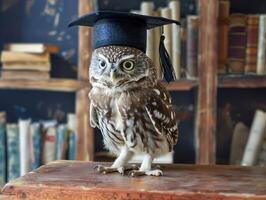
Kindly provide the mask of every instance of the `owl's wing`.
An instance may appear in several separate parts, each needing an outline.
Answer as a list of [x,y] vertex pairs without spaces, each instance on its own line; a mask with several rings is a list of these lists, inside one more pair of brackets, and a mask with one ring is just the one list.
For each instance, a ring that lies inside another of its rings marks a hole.
[[96,109],[91,102],[90,107],[90,121],[91,127],[96,128],[94,127],[99,127],[98,119],[98,115]]
[[171,103],[171,98],[169,94],[165,88],[158,82],[156,86],[154,87],[153,91],[151,91],[149,99],[145,106],[146,111],[154,127],[158,134],[164,134],[172,145],[176,144],[178,137],[178,131],[176,115],[175,111]]

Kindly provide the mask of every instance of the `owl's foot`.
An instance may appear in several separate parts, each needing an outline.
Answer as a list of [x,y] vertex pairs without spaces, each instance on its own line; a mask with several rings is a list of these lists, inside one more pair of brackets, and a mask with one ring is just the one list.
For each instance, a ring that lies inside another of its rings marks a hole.
[[148,176],[158,176],[156,177],[164,175],[163,174],[163,173],[161,169],[155,169],[153,170],[146,171],[134,170],[130,171],[128,175],[131,177],[135,177],[147,175]]
[[97,165],[95,168],[95,169],[98,173],[105,174],[109,173],[118,172],[123,175],[124,175],[126,171],[135,170],[139,169],[138,168],[136,165],[132,165],[120,167],[117,168],[113,167],[106,167],[101,165]]

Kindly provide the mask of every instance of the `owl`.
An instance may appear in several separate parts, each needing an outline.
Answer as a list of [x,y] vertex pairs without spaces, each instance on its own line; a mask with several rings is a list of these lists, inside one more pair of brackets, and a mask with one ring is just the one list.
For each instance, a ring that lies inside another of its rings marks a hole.
[[[161,169],[152,169],[152,162],[155,158],[171,152],[178,139],[178,129],[177,125],[176,114],[172,105],[170,96],[162,84],[157,80],[155,67],[150,58],[145,53],[138,49],[124,46],[111,46],[96,48],[92,54],[89,76],[92,88],[89,94],[90,102],[90,122],[92,127],[96,127],[100,129],[103,136],[104,144],[106,148],[118,157],[110,167],[98,165],[96,170],[101,173],[118,172],[122,174],[128,169],[130,176],[148,175],[159,176],[163,174]],[[139,168],[127,164],[134,154],[142,155],[143,160]]]

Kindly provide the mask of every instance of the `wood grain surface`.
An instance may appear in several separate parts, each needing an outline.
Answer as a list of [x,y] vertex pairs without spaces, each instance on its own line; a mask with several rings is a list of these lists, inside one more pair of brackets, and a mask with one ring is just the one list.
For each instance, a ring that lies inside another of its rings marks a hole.
[[8,195],[12,199],[46,199],[67,199],[76,200],[87,199],[91,200],[118,199],[143,199],[147,200],[151,199],[158,200],[174,199],[185,200],[201,200],[205,199],[228,200],[266,199],[266,168],[208,165],[161,165],[164,172],[164,177],[138,177],[134,178],[114,173],[105,175],[95,173],[94,168],[97,164],[101,164],[110,165],[110,163],[98,163],[79,161],[56,161],[40,168],[7,184],[2,191],[4,195]]

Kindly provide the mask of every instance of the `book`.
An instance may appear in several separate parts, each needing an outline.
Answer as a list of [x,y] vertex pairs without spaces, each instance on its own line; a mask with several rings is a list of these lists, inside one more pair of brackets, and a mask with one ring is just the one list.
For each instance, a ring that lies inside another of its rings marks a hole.
[[[180,32],[180,28],[178,25],[174,24],[172,24],[172,62],[176,78],[179,79],[181,76],[181,68],[180,64],[181,54],[181,47]],[[169,7],[171,10],[171,19],[175,20],[180,21],[180,4],[179,0],[173,0],[169,2]]]
[[7,181],[13,180],[14,179],[20,176],[20,158],[19,133],[19,129],[17,124],[7,124],[6,129],[7,127],[7,155],[8,161],[7,159],[8,164],[7,171]]
[[266,127],[266,113],[260,110],[256,110],[255,116],[253,120],[249,136],[248,141],[245,148],[242,161],[241,160],[241,165],[248,166],[252,166],[256,164],[258,158],[259,152],[262,146],[262,141],[264,140]]
[[6,113],[4,112],[0,112],[0,187],[5,185],[6,180]]
[[19,123],[18,121],[19,126],[19,130],[20,156],[20,175],[22,176],[26,174],[27,172],[31,171],[31,166],[32,160],[31,162],[32,152],[32,145],[30,129],[31,120],[29,119],[19,119]]
[[265,59],[266,51],[266,36],[265,38],[266,32],[266,15],[261,15],[260,14],[259,19],[258,42],[258,46],[257,63],[257,74],[262,75],[266,73],[266,57]]
[[186,52],[187,52],[186,48],[187,44],[186,45],[187,41],[187,20],[188,19],[184,18],[182,19],[181,20],[180,32],[181,46],[181,64],[180,62],[181,66],[181,75],[183,78],[185,73],[186,67]]
[[265,167],[266,165],[266,137],[265,137],[263,142],[261,150],[258,157],[258,162],[256,163],[260,166]]
[[240,122],[239,122],[235,125],[234,129],[231,143],[230,160],[230,165],[240,165],[241,161],[243,157],[244,150],[248,140],[249,133],[249,129],[244,123]]
[[59,51],[59,47],[53,44],[49,44],[33,43],[12,43],[10,44],[6,44],[4,47],[5,50],[8,51],[18,52],[33,53],[39,53],[39,54],[47,52],[52,53],[57,53]]
[[32,159],[31,168],[34,169],[38,168],[41,164],[41,127],[40,123],[36,122],[30,125],[30,130],[32,141]]
[[40,54],[26,53],[20,52],[2,51],[1,56],[1,61],[2,63],[13,62],[46,62],[50,62],[50,53],[47,52]]
[[245,69],[244,67],[245,73],[256,73],[257,66],[257,62],[258,38],[258,31],[259,15],[248,15],[247,18],[247,39],[246,52],[246,56]]
[[[152,29],[147,31],[147,44],[146,53],[149,58],[154,61],[154,48],[154,30]],[[142,15],[146,15],[151,16],[153,15],[154,7],[154,3],[149,1],[143,1],[141,4],[140,8],[141,12]]]
[[[160,27],[156,27],[155,29],[154,27],[154,62],[156,70],[157,77],[160,81],[162,78],[162,73],[160,61],[159,49],[160,41],[161,31]],[[158,11],[154,11],[154,14],[152,14],[156,17],[160,17],[160,12]]]
[[55,150],[56,144],[55,146],[56,140],[56,127],[52,126],[51,126],[47,128],[47,129],[44,133],[43,142],[42,159],[42,163],[45,164],[49,163],[50,162],[55,160]]
[[187,78],[194,78],[198,76],[198,22],[198,16],[189,15],[188,17],[187,15],[187,33],[186,52],[186,74]]
[[246,45],[247,41],[246,26],[247,19],[246,15],[237,13],[235,14],[230,15],[229,20],[228,44],[228,72],[231,73],[244,73],[245,60],[246,56]]
[[76,134],[75,132],[69,131],[68,136],[68,150],[67,152],[68,156],[68,160],[75,160],[76,156]]
[[[164,35],[165,37],[164,44],[167,51],[172,61],[172,25],[164,25],[163,28]],[[162,17],[166,18],[171,19],[171,9],[167,7],[160,9],[160,13],[161,17]]]
[[49,72],[40,71],[26,70],[15,71],[13,70],[2,70],[1,73],[1,78],[4,79],[19,79],[36,80],[47,80],[51,77],[50,76]]
[[226,1],[222,0],[223,1],[219,1],[219,5],[218,24],[218,72],[219,74],[223,74],[226,73],[227,52],[228,50],[228,34],[229,24],[228,26],[229,21],[230,1]]
[[47,72],[51,70],[51,66],[50,62],[4,62],[6,63],[2,63],[2,69],[7,70],[30,70],[45,71]]
[[62,160],[66,159],[67,149],[67,132],[66,125],[59,125],[56,132],[56,152],[55,159],[58,160]]

